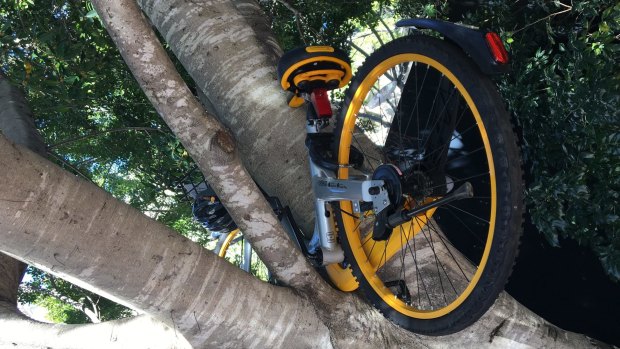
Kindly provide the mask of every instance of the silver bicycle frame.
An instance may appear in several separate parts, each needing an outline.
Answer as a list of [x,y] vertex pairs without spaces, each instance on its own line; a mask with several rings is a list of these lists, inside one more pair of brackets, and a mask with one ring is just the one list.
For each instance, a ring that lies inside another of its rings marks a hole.
[[[357,179],[338,180],[335,173],[316,164],[309,156],[310,170],[312,181],[312,187],[315,200],[315,235],[318,234],[324,265],[343,262],[344,258],[344,253],[337,241],[334,216],[330,202],[345,200],[352,201],[354,213],[360,213],[360,202],[372,202],[374,212],[379,213],[390,204],[383,180]],[[319,133],[321,129],[315,125],[309,125],[305,128],[308,134]]]

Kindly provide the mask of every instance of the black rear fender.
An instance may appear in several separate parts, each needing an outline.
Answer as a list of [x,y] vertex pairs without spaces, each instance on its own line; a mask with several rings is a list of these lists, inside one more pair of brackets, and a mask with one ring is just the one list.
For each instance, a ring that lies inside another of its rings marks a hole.
[[461,48],[479,67],[483,73],[488,75],[505,73],[508,72],[510,67],[508,63],[502,63],[497,61],[494,56],[491,48],[485,37],[488,32],[478,29],[440,20],[420,18],[406,19],[401,20],[396,23],[396,27],[414,27],[417,29],[430,29],[436,31]]

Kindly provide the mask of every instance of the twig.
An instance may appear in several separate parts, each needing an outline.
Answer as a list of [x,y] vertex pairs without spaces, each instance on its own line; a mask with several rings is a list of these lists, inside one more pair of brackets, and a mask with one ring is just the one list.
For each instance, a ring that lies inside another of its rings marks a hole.
[[393,41],[395,38],[395,37],[392,30],[391,29],[385,22],[381,16],[379,14],[379,20],[386,29],[390,36]]
[[370,28],[371,31],[375,36],[379,42],[382,47],[384,44],[384,43],[379,34],[375,28]]
[[513,35],[523,30],[540,22],[549,19],[553,17],[572,10],[572,6],[567,5],[562,3],[558,3],[561,5],[567,8],[564,10],[553,13],[532,23],[530,23],[521,28],[516,30],[512,32],[512,36]]
[[301,39],[304,43],[304,45],[308,45],[305,39],[302,31],[300,18],[303,17],[303,14],[295,8],[289,3],[285,0],[277,0],[278,2],[284,6],[290,11],[292,12],[295,18],[295,19],[297,30]]
[[92,157],[94,158],[89,158],[79,162],[73,165],[76,166],[81,166],[91,162],[97,161],[99,159],[96,157]]
[[304,16],[303,14],[294,7],[288,1],[284,0],[277,0],[278,2],[284,6],[290,11],[294,14],[297,30],[301,39],[307,47],[308,44],[303,33],[301,20]]
[[0,201],[3,201],[17,203],[24,203],[33,202],[30,200],[15,200],[0,198]]
[[198,328],[198,331],[200,334],[201,330],[201,329],[196,316],[196,312],[194,310],[193,314],[196,322],[196,324]]
[[296,9],[289,3],[285,0],[277,0],[278,2],[284,6],[296,16],[303,16],[303,14]]
[[370,55],[366,52],[360,47],[351,41],[350,40],[350,45],[356,50],[360,53],[365,57],[367,57]]
[[175,335],[175,337],[178,337],[176,329],[176,324],[173,317],[173,311],[175,310],[170,310],[170,318],[172,322],[173,327]]
[[68,139],[52,145],[48,145],[48,150],[70,143],[80,140],[88,138],[96,137],[108,133],[128,131],[134,130],[135,131],[158,131],[163,133],[162,129],[150,127],[122,127],[124,128],[119,128],[107,130],[96,132],[86,135],[76,137]]
[[301,39],[306,47],[308,44],[304,36],[302,31],[300,17],[296,15],[295,14],[295,18],[297,30]]
[[53,152],[48,150],[47,153],[52,156],[58,160],[64,165],[68,167],[74,171],[79,175],[88,181],[93,181],[85,175],[71,164],[62,157],[59,155]]

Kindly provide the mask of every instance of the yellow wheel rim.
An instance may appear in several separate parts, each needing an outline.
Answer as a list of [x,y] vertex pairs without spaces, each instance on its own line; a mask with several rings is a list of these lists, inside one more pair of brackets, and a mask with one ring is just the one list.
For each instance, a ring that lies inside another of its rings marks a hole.
[[228,249],[230,245],[230,244],[239,232],[239,229],[236,229],[232,231],[227,235],[218,252],[218,256],[224,258]]
[[[379,277],[376,272],[381,263],[377,263],[377,257],[366,248],[358,227],[359,220],[348,215],[342,215],[343,225],[354,258],[359,267],[361,272],[376,294],[389,306],[408,317],[423,319],[432,319],[446,315],[461,305],[471,293],[480,279],[488,259],[493,238],[496,215],[497,200],[495,172],[488,136],[479,112],[470,95],[455,75],[443,65],[430,57],[418,54],[401,54],[390,57],[375,67],[360,84],[353,97],[345,116],[339,147],[338,158],[339,164],[345,165],[349,163],[349,155],[353,132],[356,124],[357,113],[371,88],[380,76],[396,65],[407,62],[415,62],[422,63],[434,68],[441,73],[456,87],[467,104],[475,120],[483,144],[489,171],[490,185],[490,206],[489,229],[484,248],[478,267],[466,288],[457,297],[444,307],[433,310],[418,309],[398,298],[394,294],[383,282]],[[338,173],[338,178],[347,179],[349,175],[349,168],[341,167]],[[351,202],[343,201],[340,204],[343,211],[353,212]],[[409,239],[421,230],[426,221],[410,230]],[[401,242],[399,246],[391,247],[395,249],[402,248],[405,244]],[[432,216],[433,212],[427,211],[428,219]]]

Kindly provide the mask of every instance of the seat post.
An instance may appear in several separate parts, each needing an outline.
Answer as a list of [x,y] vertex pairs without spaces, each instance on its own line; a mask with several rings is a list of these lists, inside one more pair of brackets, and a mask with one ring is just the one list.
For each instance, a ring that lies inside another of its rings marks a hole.
[[317,88],[312,91],[310,100],[318,118],[331,118],[333,114],[332,112],[331,105],[328,93],[327,94],[327,89],[323,88]]

